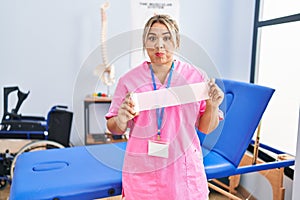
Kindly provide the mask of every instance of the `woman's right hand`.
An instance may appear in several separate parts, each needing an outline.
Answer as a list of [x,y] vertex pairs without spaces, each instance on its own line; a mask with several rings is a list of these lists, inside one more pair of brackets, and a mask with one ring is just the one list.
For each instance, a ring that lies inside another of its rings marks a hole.
[[135,105],[131,97],[131,93],[128,93],[125,98],[118,111],[118,115],[116,117],[116,123],[117,125],[120,129],[125,131],[125,130],[127,127],[127,122],[134,118],[134,117],[138,115],[139,114],[135,112],[134,107]]

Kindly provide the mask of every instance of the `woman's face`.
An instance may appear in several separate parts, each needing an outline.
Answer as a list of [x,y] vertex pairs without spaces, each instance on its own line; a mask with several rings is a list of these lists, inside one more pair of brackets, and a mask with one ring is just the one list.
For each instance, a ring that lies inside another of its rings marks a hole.
[[146,38],[145,39],[145,45],[147,52],[147,53],[150,58],[152,64],[162,65],[166,65],[170,66],[173,60],[173,56],[175,48],[174,41],[167,27],[163,24],[157,22],[152,25]]

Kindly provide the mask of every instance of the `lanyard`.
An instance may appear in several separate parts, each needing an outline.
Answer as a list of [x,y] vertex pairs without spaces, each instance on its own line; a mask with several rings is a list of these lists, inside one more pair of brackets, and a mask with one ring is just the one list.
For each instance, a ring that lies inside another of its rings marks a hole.
[[[158,107],[156,110],[157,124],[158,130],[157,135],[157,139],[160,140],[161,130],[162,121],[164,113],[164,107],[160,109]],[[169,75],[167,83],[166,88],[169,88],[171,83],[172,76],[174,68],[174,62],[172,62],[172,64]],[[152,81],[154,90],[157,90],[154,74],[154,73],[151,63],[150,66]]]

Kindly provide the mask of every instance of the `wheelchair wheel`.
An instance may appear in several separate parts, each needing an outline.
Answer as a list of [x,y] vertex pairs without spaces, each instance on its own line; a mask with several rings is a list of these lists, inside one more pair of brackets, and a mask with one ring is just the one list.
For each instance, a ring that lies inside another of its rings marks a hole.
[[6,188],[7,184],[7,180],[3,178],[1,178],[0,181],[0,190],[2,190]]
[[10,172],[10,178],[12,181],[15,166],[18,156],[25,152],[37,151],[38,150],[43,150],[57,148],[65,148],[64,146],[56,142],[47,140],[44,140],[40,141],[35,141],[26,145],[20,149],[14,158],[11,165]]

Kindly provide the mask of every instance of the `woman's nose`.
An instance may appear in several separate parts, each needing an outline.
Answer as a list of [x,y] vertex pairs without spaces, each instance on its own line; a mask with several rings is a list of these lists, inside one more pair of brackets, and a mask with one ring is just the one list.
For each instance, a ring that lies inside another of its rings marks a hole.
[[163,38],[158,38],[157,42],[156,43],[156,47],[159,48],[163,48],[164,46]]

